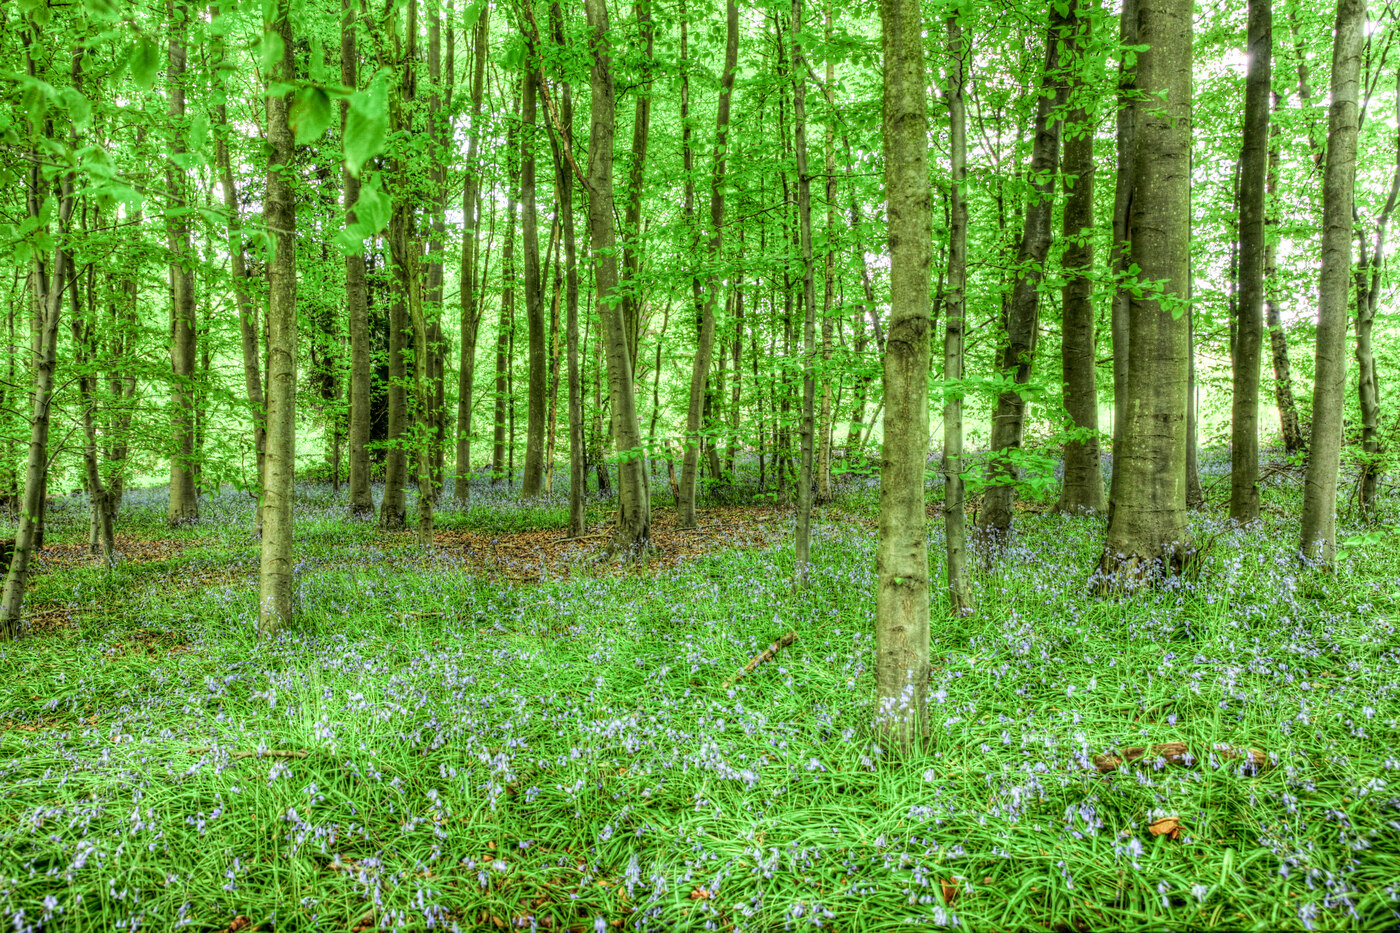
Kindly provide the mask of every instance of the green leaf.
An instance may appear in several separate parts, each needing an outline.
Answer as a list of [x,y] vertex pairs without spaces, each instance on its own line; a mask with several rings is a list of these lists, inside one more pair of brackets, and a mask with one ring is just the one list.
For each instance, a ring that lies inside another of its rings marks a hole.
[[130,62],[130,71],[133,82],[140,88],[144,90],[149,89],[153,86],[159,65],[159,53],[156,44],[150,39],[146,37],[139,37],[135,45]]
[[295,143],[305,144],[315,140],[323,135],[330,122],[332,114],[331,101],[325,90],[319,87],[305,87],[297,91],[288,114],[288,121],[295,134]]
[[264,72],[269,72],[283,59],[285,44],[280,34],[270,30],[263,33],[261,44],[261,66]]
[[91,104],[81,93],[72,87],[62,89],[59,96],[63,104],[67,108],[69,116],[76,129],[85,130],[91,121]]
[[105,21],[110,21],[117,18],[120,14],[117,4],[111,0],[84,0],[84,6],[90,16],[95,19]]
[[204,146],[208,131],[208,117],[202,113],[197,113],[191,120],[188,137],[188,148],[193,151],[200,151]]
[[388,127],[387,94],[377,77],[369,92],[360,92],[350,96],[350,106],[345,129],[344,154],[346,169],[358,178],[362,166],[384,148]]
[[356,226],[363,228],[366,236],[376,234],[387,226],[391,213],[391,203],[388,197],[384,195],[376,180],[364,184],[354,207],[357,219]]
[[465,30],[470,30],[474,28],[485,8],[485,0],[475,0],[464,8],[462,24]]

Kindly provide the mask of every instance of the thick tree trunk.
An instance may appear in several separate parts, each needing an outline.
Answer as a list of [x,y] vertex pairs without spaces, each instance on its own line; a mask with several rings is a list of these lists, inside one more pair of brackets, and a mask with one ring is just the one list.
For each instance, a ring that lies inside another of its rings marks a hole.
[[171,404],[171,434],[173,449],[171,463],[168,520],[174,526],[198,519],[194,411],[196,338],[195,334],[194,255],[192,248],[188,209],[192,207],[185,168],[178,163],[186,155],[186,89],[187,79],[185,39],[189,21],[187,4],[169,0],[167,7],[170,24],[166,79],[168,84],[171,158],[167,165],[167,188],[173,200],[171,211],[180,213],[166,221],[170,259],[169,272],[172,290],[171,323],[171,354],[173,381]]
[[615,121],[615,96],[608,31],[608,15],[605,0],[585,0],[590,34],[592,107],[588,167],[590,245],[594,256],[595,282],[607,359],[610,400],[613,412],[614,443],[618,456],[618,524],[609,548],[609,555],[635,559],[650,549],[651,509],[649,483],[635,404],[632,364],[617,291],[618,280],[613,185]]
[[1300,549],[1305,558],[1329,565],[1335,556],[1337,489],[1343,428],[1349,288],[1358,125],[1357,97],[1363,35],[1367,14],[1365,0],[1338,0],[1337,6],[1323,191],[1324,207],[1315,372],[1309,459],[1305,482]]
[[997,373],[1003,384],[992,421],[990,444],[993,454],[988,488],[978,522],[980,531],[1002,538],[1010,530],[1019,469],[1014,458],[1020,449],[1024,432],[1026,403],[1019,389],[1029,381],[1033,367],[1039,328],[1039,292],[1052,237],[1055,168],[1058,164],[1062,122],[1060,116],[1065,94],[1060,58],[1065,32],[1065,18],[1053,4],[1049,16],[1044,69],[1037,104],[1030,167],[1032,194],[1025,210],[1023,231],[1016,261],[1016,280],[1004,325],[1006,338],[997,361]]
[[968,211],[966,191],[967,159],[965,87],[970,48],[965,39],[957,12],[947,19],[947,102],[950,118],[949,248],[945,295],[943,442],[944,508],[947,584],[950,612],[957,617],[972,612],[974,605],[967,573],[967,544],[963,470],[963,391],[960,385],[964,372]]
[[479,150],[482,132],[481,128],[485,65],[489,34],[489,5],[482,5],[475,28],[473,64],[471,84],[471,114],[463,194],[464,238],[460,267],[461,341],[456,433],[454,498],[460,507],[468,502],[471,465],[472,394],[474,382],[477,343],[481,316],[480,283],[477,279],[481,210]]
[[[1126,56],[1121,60],[1117,98],[1116,141],[1116,169],[1112,241],[1109,259],[1109,273],[1114,284],[1110,322],[1114,382],[1112,441],[1112,468],[1109,499],[1109,516],[1111,521],[1120,488],[1122,458],[1126,456],[1128,412],[1129,347],[1130,343],[1128,270],[1131,265],[1131,245],[1128,240],[1129,218],[1135,185],[1136,131],[1137,111],[1134,105],[1139,87],[1136,58],[1131,66]],[[1139,41],[1138,0],[1123,0],[1120,16],[1119,44],[1123,47],[1137,45]]]
[[[1093,301],[1093,252],[1095,169],[1093,154],[1096,116],[1081,105],[1071,110],[1066,124],[1062,168],[1067,188],[1062,229],[1066,244],[1062,262],[1067,280],[1061,290],[1062,318],[1061,360],[1064,401],[1071,428],[1083,434],[1064,446],[1064,480],[1056,510],[1069,513],[1105,511],[1106,505],[1099,436],[1095,320]],[[1075,5],[1066,24],[1066,54],[1071,70],[1084,64],[1090,19],[1079,15],[1083,7]],[[1070,100],[1083,100],[1088,91],[1080,71],[1071,71]]]
[[[362,247],[346,257],[346,295],[351,351],[349,448],[349,495],[351,517],[357,519],[371,518],[374,513],[368,446],[371,432],[371,374],[368,298],[364,253]],[[358,87],[357,63],[356,12],[352,0],[342,0],[343,25],[341,55],[342,83],[351,88]],[[344,197],[348,225],[358,220],[353,208],[360,194],[360,178],[346,170],[343,175]],[[348,117],[348,101],[341,106],[342,134]]]
[[1239,256],[1239,304],[1233,344],[1232,443],[1230,516],[1241,525],[1259,519],[1259,375],[1262,347],[1264,293],[1265,205],[1269,152],[1270,99],[1272,76],[1272,0],[1249,0],[1245,115],[1241,158]]
[[[291,94],[269,95],[267,99],[267,133],[270,146],[264,218],[273,241],[274,255],[268,267],[268,343],[267,444],[263,482],[263,534],[261,546],[258,632],[266,637],[290,622],[294,614],[293,541],[293,484],[294,480],[297,341],[296,278],[296,215],[293,189],[294,171],[294,137],[287,121]],[[294,81],[294,49],[289,13],[289,0],[276,0],[268,30],[276,33],[283,42],[284,54],[269,76],[269,87]]]
[[526,447],[521,495],[527,498],[539,496],[543,487],[547,377],[547,346],[540,264],[536,187],[535,128],[538,106],[539,72],[531,68],[524,77],[522,120],[520,136],[522,222],[525,306],[528,341],[528,398]]
[[[800,469],[798,481],[795,544],[795,575],[800,583],[806,580],[810,555],[810,527],[813,496],[815,415],[815,320],[817,312],[815,292],[815,272],[811,217],[811,180],[809,175],[806,130],[806,62],[803,55],[801,42],[803,0],[793,0],[792,41],[792,74],[794,107],[794,148],[798,178],[798,196],[797,200],[800,252],[803,269],[802,293],[803,307],[803,383],[800,446]],[[927,338],[925,333],[924,359],[928,357]]]
[[1149,48],[1137,57],[1137,85],[1142,93],[1134,100],[1134,173],[1126,239],[1141,282],[1161,283],[1130,297],[1127,395],[1124,401],[1123,447],[1115,450],[1116,489],[1101,567],[1107,585],[1131,585],[1180,567],[1187,557],[1185,477],[1188,361],[1188,320],[1185,313],[1189,286],[1192,0],[1138,0],[1139,43]]
[[924,501],[924,475],[928,445],[929,298],[931,253],[931,201],[928,169],[927,78],[923,62],[921,6],[916,0],[882,0],[883,122],[891,293],[889,339],[884,359],[884,392],[887,409],[882,464],[877,555],[876,686],[875,730],[895,748],[911,748],[921,733],[929,673],[929,571]]

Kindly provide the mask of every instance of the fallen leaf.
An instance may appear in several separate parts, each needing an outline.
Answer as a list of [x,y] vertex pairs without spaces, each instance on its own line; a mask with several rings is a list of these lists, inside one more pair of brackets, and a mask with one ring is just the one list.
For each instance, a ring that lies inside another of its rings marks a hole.
[[941,881],[941,892],[944,903],[948,906],[952,906],[960,890],[960,886],[956,880],[949,879]]
[[698,887],[690,893],[689,898],[692,900],[708,900],[713,896],[712,893],[703,888]]
[[1153,836],[1165,836],[1174,841],[1180,839],[1180,822],[1179,817],[1169,816],[1158,819],[1149,824],[1148,829]]
[[241,914],[234,917],[227,929],[227,933],[238,933],[251,925],[252,921],[249,917]]

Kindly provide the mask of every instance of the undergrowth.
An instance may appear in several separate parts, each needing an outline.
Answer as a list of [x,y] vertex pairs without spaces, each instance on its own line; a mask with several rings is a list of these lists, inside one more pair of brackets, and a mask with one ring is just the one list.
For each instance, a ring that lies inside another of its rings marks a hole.
[[[652,574],[580,573],[527,586],[466,572],[444,554],[387,549],[371,525],[352,524],[327,488],[298,488],[299,624],[274,640],[255,640],[257,553],[246,496],[211,497],[198,526],[173,533],[158,527],[157,495],[131,497],[124,532],[197,541],[198,547],[105,571],[76,567],[36,578],[30,604],[69,607],[76,627],[0,647],[0,910],[16,930],[686,929],[897,929],[912,924],[999,930],[1392,928],[1400,917],[1400,633],[1394,625],[1400,566],[1394,547],[1359,547],[1332,575],[1298,565],[1289,489],[1268,491],[1281,514],[1241,531],[1211,512],[1192,516],[1196,540],[1214,540],[1197,578],[1114,599],[1091,599],[1087,582],[1103,539],[1102,520],[1022,513],[1008,548],[973,577],[977,614],[951,620],[936,595],[927,738],[916,752],[897,757],[871,740],[875,540],[866,485],[817,518],[809,586],[793,590],[791,547],[725,551]],[[566,526],[559,501],[524,507],[502,495],[441,518],[441,525],[505,533]],[[1101,775],[1093,756],[1161,742],[1186,742],[1196,761],[1184,768],[1154,758]],[[723,680],[789,627],[800,639],[729,690]],[[81,509],[52,515],[54,540],[82,537]],[[1257,773],[1218,747],[1262,749],[1271,765]],[[932,560],[941,560],[941,528],[930,523]]]

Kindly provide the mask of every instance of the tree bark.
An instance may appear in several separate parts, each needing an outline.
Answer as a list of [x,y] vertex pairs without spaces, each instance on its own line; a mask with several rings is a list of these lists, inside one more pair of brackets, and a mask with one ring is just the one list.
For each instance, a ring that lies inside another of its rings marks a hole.
[[[1095,169],[1093,150],[1097,116],[1081,104],[1070,111],[1066,124],[1062,166],[1066,188],[1062,233],[1067,244],[1062,259],[1066,280],[1061,291],[1062,315],[1061,361],[1064,402],[1071,428],[1082,435],[1065,443],[1064,451],[1064,480],[1056,511],[1071,513],[1104,511],[1106,507],[1099,436],[1095,319],[1093,303],[1093,253]],[[1079,70],[1090,46],[1090,19],[1079,16],[1084,7],[1075,4],[1065,25],[1066,55],[1071,73],[1070,100],[1084,101],[1089,91]]]
[[1233,373],[1231,479],[1230,516],[1236,523],[1246,524],[1259,519],[1259,374],[1262,350],[1264,285],[1265,219],[1272,71],[1272,0],[1249,0],[1244,130],[1240,166],[1239,299],[1232,354]]
[[947,18],[946,29],[948,63],[947,98],[950,120],[949,243],[945,296],[943,443],[944,508],[947,584],[950,612],[955,616],[966,615],[975,609],[967,573],[967,544],[963,470],[964,434],[963,430],[964,370],[968,213],[966,190],[967,158],[965,88],[970,49],[956,11]]
[[1363,34],[1367,16],[1365,0],[1337,0],[1323,193],[1324,205],[1315,374],[1309,460],[1305,481],[1300,550],[1306,559],[1329,565],[1335,557],[1337,488],[1343,427],[1349,287],[1358,126],[1358,86]]
[[610,556],[637,558],[650,549],[651,508],[649,484],[635,404],[633,371],[618,292],[613,173],[615,126],[615,95],[605,0],[584,0],[590,34],[592,100],[588,173],[590,242],[594,258],[594,275],[606,353],[610,400],[613,412],[614,443],[618,456],[619,511],[616,529],[608,550]]
[[170,159],[167,163],[167,187],[173,201],[167,221],[168,244],[171,255],[169,269],[172,292],[171,319],[171,354],[173,383],[171,403],[171,431],[173,448],[171,463],[168,520],[171,525],[184,524],[198,519],[194,410],[196,337],[195,332],[194,259],[188,212],[193,206],[186,181],[186,167],[181,163],[187,154],[185,121],[186,113],[187,52],[185,42],[189,21],[187,4],[169,0],[167,7],[170,24],[166,78],[169,91]]
[[1039,291],[1052,238],[1055,169],[1058,164],[1062,121],[1057,114],[1063,107],[1065,92],[1059,57],[1066,30],[1064,17],[1053,4],[1049,16],[1044,69],[1037,104],[1030,167],[1032,194],[1025,210],[1023,231],[1016,261],[1017,272],[1011,300],[1004,323],[1006,341],[997,359],[998,376],[1003,383],[992,422],[990,444],[993,454],[988,488],[978,522],[980,531],[1003,538],[1010,529],[1019,470],[1014,457],[1023,442],[1026,403],[1019,389],[1029,381],[1033,368],[1039,328]]
[[925,526],[924,475],[928,445],[929,298],[932,230],[925,89],[928,81],[923,62],[921,6],[916,0],[881,0],[883,67],[883,139],[890,257],[891,311],[883,380],[886,409],[877,547],[876,704],[875,731],[896,748],[911,748],[921,733],[929,673],[929,615],[927,537]]
[[1181,567],[1186,559],[1185,477],[1188,358],[1189,192],[1190,188],[1192,0],[1138,0],[1139,43],[1149,48],[1137,56],[1137,85],[1141,93],[1134,100],[1134,174],[1126,238],[1141,281],[1156,283],[1128,300],[1128,373],[1122,448],[1115,450],[1116,490],[1101,567],[1106,585],[1132,585]]
[[[272,635],[292,620],[294,611],[293,546],[293,485],[294,481],[297,341],[296,284],[296,218],[293,188],[294,172],[294,138],[287,120],[291,94],[266,97],[269,152],[264,219],[275,250],[268,268],[268,342],[267,445],[263,483],[263,534],[261,546],[258,630],[262,636]],[[288,0],[276,0],[267,29],[282,38],[284,54],[269,75],[269,86],[290,84],[295,78],[294,53]]]
[[[1291,456],[1306,449],[1306,441],[1302,431],[1293,389],[1288,344],[1277,302],[1277,271],[1275,238],[1266,235],[1263,276],[1265,283],[1265,319],[1269,335],[1272,367],[1274,378],[1274,396],[1280,419],[1280,426],[1286,454]],[[1274,213],[1266,216],[1266,224],[1278,225],[1276,201],[1280,152],[1278,121],[1271,121],[1266,190],[1266,202]],[[1280,104],[1279,95],[1273,94],[1273,107],[1276,112]]]
[[496,345],[492,461],[491,468],[493,485],[514,478],[508,474],[507,449],[510,353],[514,327],[516,270],[515,261],[515,236],[520,190],[519,165],[512,156],[517,150],[519,124],[523,95],[517,91],[514,109],[515,119],[511,121],[507,136],[508,183],[506,232],[502,250],[502,264],[503,284]]

